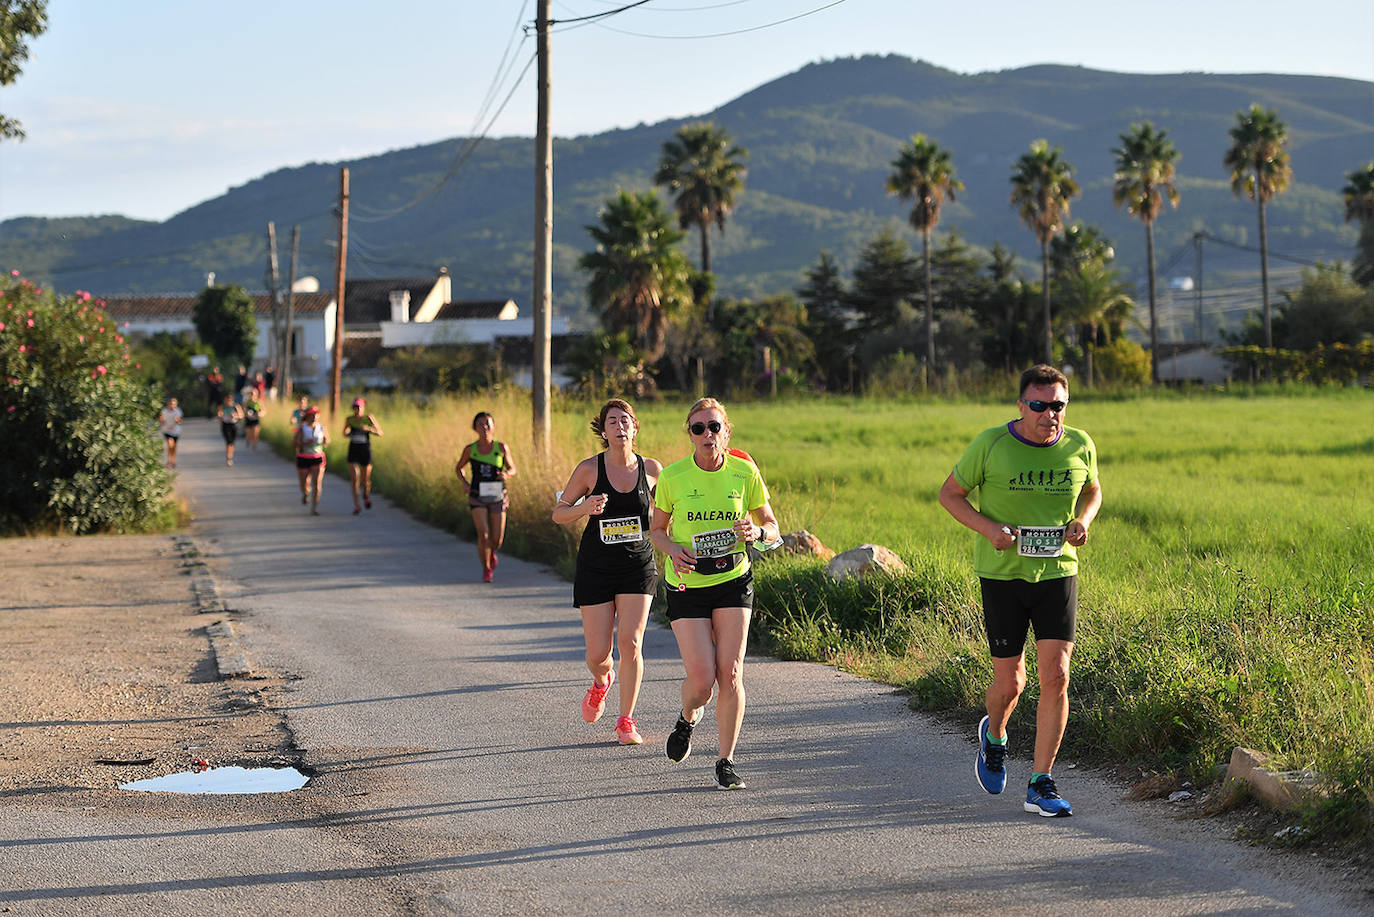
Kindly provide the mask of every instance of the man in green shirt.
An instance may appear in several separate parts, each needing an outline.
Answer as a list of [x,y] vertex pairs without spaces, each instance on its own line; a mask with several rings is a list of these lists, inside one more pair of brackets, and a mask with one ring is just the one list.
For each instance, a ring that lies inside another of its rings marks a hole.
[[1063,425],[1068,401],[1068,379],[1055,368],[1040,363],[1020,377],[1019,418],[979,433],[940,488],[939,503],[959,522],[978,534],[974,551],[975,571],[980,579],[986,631],[993,662],[993,681],[986,694],[987,714],[979,724],[975,775],[988,793],[1001,793],[1005,786],[1006,725],[1026,684],[1024,646],[1027,629],[1034,628],[1040,687],[1033,770],[1023,809],[1048,817],[1070,816],[1072,807],[1059,794],[1050,773],[1067,723],[1069,670],[1077,605],[1077,548],[1083,546],[1102,502],[1095,445],[1084,431]]

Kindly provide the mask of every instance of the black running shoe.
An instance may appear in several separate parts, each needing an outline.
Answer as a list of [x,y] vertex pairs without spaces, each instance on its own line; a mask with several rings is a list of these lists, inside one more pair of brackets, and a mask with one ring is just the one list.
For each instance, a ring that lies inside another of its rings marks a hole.
[[691,753],[691,739],[695,723],[688,721],[680,715],[672,732],[666,742],[666,754],[669,759],[675,762],[680,762],[686,759]]
[[718,760],[715,767],[716,777],[716,790],[733,790],[746,788],[745,782],[738,774],[732,761],[726,757]]

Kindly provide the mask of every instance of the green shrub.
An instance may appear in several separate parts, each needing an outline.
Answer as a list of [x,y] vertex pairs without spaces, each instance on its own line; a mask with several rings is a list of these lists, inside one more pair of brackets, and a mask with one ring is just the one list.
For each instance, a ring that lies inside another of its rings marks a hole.
[[150,427],[160,404],[158,393],[131,380],[135,368],[125,339],[87,292],[59,300],[22,279],[17,271],[0,281],[0,416],[4,416],[5,448],[0,451],[0,532],[59,529],[75,533],[140,530],[159,522],[169,489],[168,476],[159,464],[160,444],[151,434]]

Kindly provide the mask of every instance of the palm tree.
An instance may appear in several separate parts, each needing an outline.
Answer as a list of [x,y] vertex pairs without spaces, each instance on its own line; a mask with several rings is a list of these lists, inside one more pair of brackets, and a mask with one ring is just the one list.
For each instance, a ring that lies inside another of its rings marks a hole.
[[1345,206],[1345,222],[1354,220],[1363,223],[1374,220],[1374,160],[1347,174],[1348,183],[1343,190]]
[[590,303],[601,312],[603,322],[610,331],[630,330],[634,344],[644,352],[649,363],[663,355],[665,329],[669,315],[691,301],[690,287],[691,267],[679,246],[684,234],[671,226],[669,215],[655,192],[630,193],[623,191],[607,201],[600,215],[600,224],[586,227],[597,244],[596,249],[581,256],[579,266],[591,276],[586,289]]
[[660,160],[653,179],[656,184],[665,186],[673,196],[680,227],[686,229],[696,226],[700,231],[702,258],[702,274],[711,273],[709,227],[713,222],[723,232],[726,219],[743,187],[747,150],[736,145],[727,133],[708,121],[680,127],[672,139],[663,143]]
[[1061,296],[1061,317],[1070,322],[1084,327],[1085,377],[1088,388],[1094,386],[1094,371],[1093,356],[1099,332],[1106,329],[1109,342],[1113,331],[1119,332],[1136,305],[1116,273],[1101,259],[1092,259],[1067,272],[1057,280],[1057,288]]
[[1176,208],[1180,197],[1173,183],[1180,154],[1165,130],[1157,130],[1151,122],[1133,124],[1129,133],[1119,134],[1121,146],[1112,151],[1116,158],[1112,200],[1118,208],[1124,205],[1127,212],[1140,218],[1146,229],[1151,348],[1151,376],[1154,383],[1159,383],[1157,354],[1159,342],[1156,303],[1156,278],[1153,224],[1162,211],[1165,201]]
[[1243,193],[1258,203],[1262,291],[1265,348],[1273,348],[1273,342],[1267,260],[1267,231],[1265,207],[1267,201],[1286,190],[1292,174],[1289,156],[1284,147],[1287,141],[1287,125],[1280,120],[1273,109],[1265,110],[1255,103],[1250,110],[1237,112],[1237,123],[1228,131],[1233,143],[1224,156],[1224,165],[1230,169],[1232,189],[1238,197]]
[[934,368],[933,301],[931,271],[930,236],[939,219],[941,206],[945,197],[954,202],[956,190],[963,190],[964,186],[956,177],[950,151],[942,148],[923,134],[917,134],[902,148],[897,159],[891,163],[894,169],[886,184],[887,190],[902,199],[915,201],[910,217],[910,224],[922,234],[925,298],[926,369],[929,374]]
[[1070,213],[1070,200],[1079,194],[1079,185],[1073,177],[1073,167],[1061,157],[1061,148],[1050,149],[1046,140],[1040,139],[1031,143],[1030,152],[1021,156],[1014,165],[1011,177],[1012,188],[1011,203],[1018,208],[1021,219],[1034,233],[1041,246],[1042,258],[1042,298],[1044,331],[1045,363],[1053,361],[1049,269],[1049,243],[1051,238],[1061,230]]
[[1361,223],[1361,229],[1357,255],[1352,266],[1352,275],[1358,283],[1364,286],[1374,285],[1374,160],[1346,175],[1349,183],[1343,190],[1346,221],[1357,220]]

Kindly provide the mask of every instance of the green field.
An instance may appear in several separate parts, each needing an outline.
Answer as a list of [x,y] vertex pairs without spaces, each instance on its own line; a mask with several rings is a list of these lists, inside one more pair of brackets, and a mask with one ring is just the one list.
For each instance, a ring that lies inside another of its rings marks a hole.
[[[1335,781],[1334,802],[1321,810],[1368,828],[1374,785],[1374,393],[1351,389],[1294,389],[1264,393],[1080,397],[1069,408],[1068,423],[1088,430],[1098,446],[1104,505],[1081,557],[1081,601],[1066,753],[1084,759],[1203,778],[1238,744],[1271,753],[1286,767],[1314,767]],[[913,705],[974,720],[990,672],[971,566],[972,534],[951,520],[936,501],[937,488],[977,431],[1016,416],[1011,396],[1006,403],[821,399],[733,404],[734,444],[751,452],[764,470],[784,532],[807,528],[837,552],[869,541],[895,549],[912,569],[907,575],[834,586],[815,561],[768,560],[758,575],[758,640],[775,653],[837,664],[911,689]],[[561,405],[548,462],[538,459],[530,442],[528,402],[514,394],[493,399],[438,402],[423,408],[381,398],[371,405],[389,434],[375,444],[377,486],[429,520],[466,535],[471,528],[451,475],[475,408],[491,407],[523,468],[513,486],[510,549],[568,571],[576,535],[547,521],[554,493],[576,461],[596,448],[585,424],[592,407]],[[688,454],[683,402],[641,406],[641,451],[667,462]],[[1013,742],[1033,729],[1034,680],[1012,723]]]

